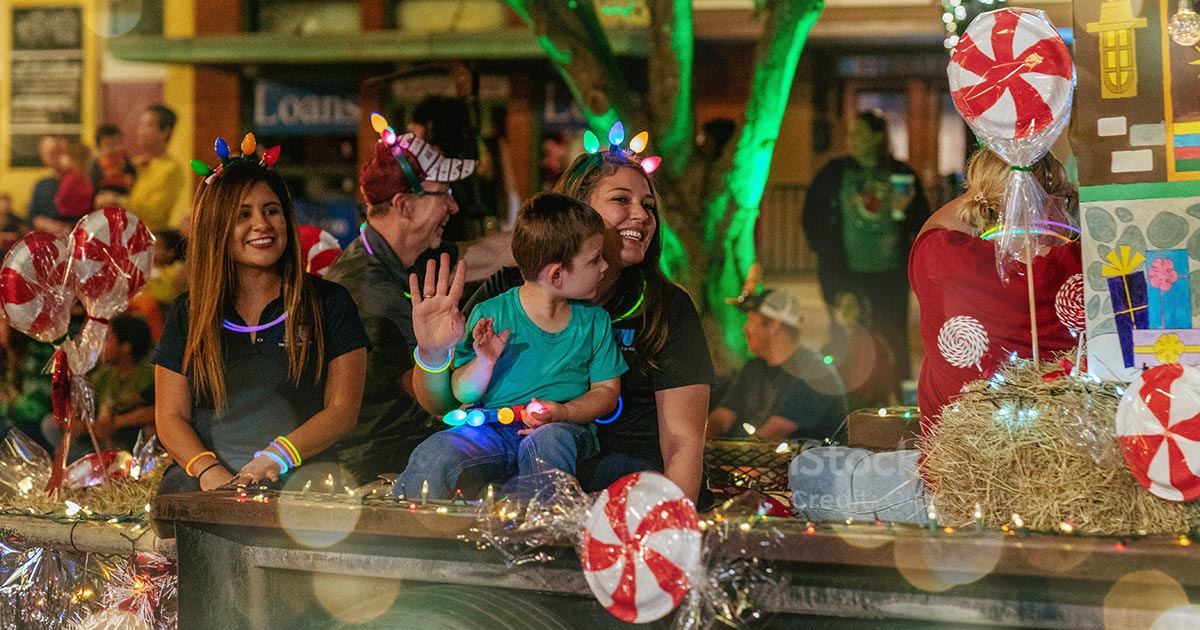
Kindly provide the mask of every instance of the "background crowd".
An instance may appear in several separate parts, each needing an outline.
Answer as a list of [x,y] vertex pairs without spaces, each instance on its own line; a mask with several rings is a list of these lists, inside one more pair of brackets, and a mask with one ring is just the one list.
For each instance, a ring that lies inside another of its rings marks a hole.
[[[694,497],[701,488],[703,437],[844,442],[848,411],[902,401],[902,383],[910,376],[908,254],[930,211],[920,183],[909,166],[891,157],[884,118],[862,111],[850,130],[850,155],[831,161],[815,175],[802,210],[804,229],[818,259],[818,282],[827,313],[808,313],[785,287],[753,286],[728,300],[747,315],[743,331],[751,357],[735,374],[715,374],[694,301],[662,275],[658,200],[652,178],[619,151],[585,154],[569,164],[552,164],[558,191],[587,204],[604,218],[603,256],[607,264],[594,299],[612,318],[614,337],[630,369],[622,379],[619,421],[594,426],[600,457],[581,458],[579,474],[594,489],[634,469],[662,469]],[[348,289],[363,325],[368,353],[356,424],[321,442],[328,455],[362,483],[382,472],[401,472],[416,446],[443,428],[440,416],[455,405],[434,373],[421,369],[417,351],[423,328],[436,342],[419,344],[425,349],[454,345],[433,332],[441,318],[462,317],[481,301],[520,284],[508,233],[465,241],[455,219],[465,206],[479,206],[494,190],[470,182],[439,182],[411,155],[415,178],[381,142],[375,156],[359,169],[358,187],[364,204],[362,229],[324,276]],[[35,185],[26,219],[15,214],[8,195],[0,194],[0,238],[6,248],[29,229],[66,232],[79,217],[96,208],[117,204],[132,211],[157,235],[154,274],[143,291],[132,300],[128,316],[114,320],[100,370],[95,375],[104,443],[118,446],[155,432],[151,348],[175,325],[172,351],[161,345],[155,363],[182,375],[192,339],[180,314],[179,297],[195,287],[198,270],[187,266],[188,236],[198,218],[172,211],[187,179],[181,163],[165,153],[176,119],[170,108],[154,104],[141,112],[132,154],[116,126],[101,125],[90,148],[78,139],[45,136],[38,149],[49,174]],[[51,347],[6,330],[0,340],[4,353],[3,421],[52,447],[60,437],[49,415],[48,376],[41,371]],[[414,109],[407,131],[447,155],[470,160],[480,154],[454,99],[434,98]],[[459,261],[465,263],[464,288],[441,282],[425,300],[433,322],[422,323],[409,274],[446,274]],[[200,441],[224,467],[221,484],[247,465],[248,452],[231,459],[202,434]],[[290,225],[297,219],[283,183],[276,193]],[[812,321],[826,318],[831,324],[813,343]],[[258,321],[260,312],[239,312],[245,322]]]

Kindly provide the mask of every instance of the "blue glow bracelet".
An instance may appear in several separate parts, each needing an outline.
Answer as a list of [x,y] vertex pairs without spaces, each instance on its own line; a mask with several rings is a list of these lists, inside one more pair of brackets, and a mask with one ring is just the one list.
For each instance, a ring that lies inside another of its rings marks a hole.
[[288,465],[281,457],[269,451],[258,451],[254,454],[255,458],[261,455],[266,455],[272,458],[280,465],[281,469],[280,474],[285,474],[289,469]]

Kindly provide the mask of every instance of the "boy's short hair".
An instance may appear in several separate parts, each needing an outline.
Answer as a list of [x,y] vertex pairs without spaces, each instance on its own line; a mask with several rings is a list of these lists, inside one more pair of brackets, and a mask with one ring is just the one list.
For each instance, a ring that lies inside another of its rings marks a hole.
[[118,344],[130,343],[132,358],[136,361],[142,361],[152,349],[153,343],[150,327],[143,318],[123,313],[113,317],[110,321],[111,330]]
[[542,269],[551,264],[558,263],[569,269],[571,262],[579,252],[585,239],[604,232],[604,223],[599,213],[587,205],[571,197],[557,193],[540,193],[529,199],[521,209],[515,225],[512,241],[513,255],[522,276],[526,281],[535,280]]
[[95,142],[97,146],[106,138],[111,137],[115,137],[123,135],[120,128],[113,124],[108,123],[98,126],[95,135]]
[[154,112],[157,120],[157,126],[160,131],[165,131],[169,129],[173,131],[177,121],[177,117],[174,111],[169,107],[161,103],[148,106],[147,110]]

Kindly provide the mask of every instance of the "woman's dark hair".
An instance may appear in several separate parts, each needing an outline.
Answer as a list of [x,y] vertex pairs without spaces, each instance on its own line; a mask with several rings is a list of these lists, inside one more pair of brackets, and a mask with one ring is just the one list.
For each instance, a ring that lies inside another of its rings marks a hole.
[[625,168],[632,169],[645,179],[655,203],[649,211],[657,226],[641,263],[621,269],[614,295],[604,306],[614,319],[622,316],[641,299],[641,304],[637,307],[644,318],[644,323],[633,343],[639,355],[652,367],[657,366],[656,357],[668,337],[668,319],[665,302],[668,290],[673,284],[664,274],[661,267],[662,244],[662,221],[659,209],[659,197],[652,177],[641,167],[640,158],[617,151],[580,154],[566,170],[553,191],[570,196],[590,206],[591,195],[601,180]]

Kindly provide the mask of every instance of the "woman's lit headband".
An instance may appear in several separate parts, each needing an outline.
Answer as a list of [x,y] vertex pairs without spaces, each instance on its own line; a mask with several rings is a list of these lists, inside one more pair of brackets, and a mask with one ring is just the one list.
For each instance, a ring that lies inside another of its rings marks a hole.
[[[609,146],[608,153],[623,155],[628,158],[638,157],[637,161],[646,174],[652,173],[661,165],[661,158],[657,156],[640,157],[641,152],[646,148],[649,140],[648,132],[643,131],[634,136],[629,143],[628,149],[622,149],[620,145],[624,141],[625,135],[623,122],[617,121],[610,129],[608,133]],[[588,153],[597,155],[600,151],[600,142],[598,138],[591,130],[586,130],[584,136],[584,146]]]
[[[478,161],[473,159],[445,157],[438,149],[411,133],[397,135],[384,116],[374,111],[370,118],[373,129],[380,134],[380,140],[393,156],[400,167],[411,189],[411,194],[418,195],[427,194],[420,183],[424,181],[447,183],[462,180],[475,172]],[[424,173],[420,177],[406,157],[412,156]]]
[[[255,163],[257,144],[254,133],[246,133],[240,144],[242,155],[230,158],[230,150],[226,141],[218,136],[214,144],[215,152],[221,161],[215,168],[211,168],[201,160],[191,160],[190,164],[194,172],[204,178],[206,184],[211,183],[212,179],[223,172],[226,167],[235,162]],[[268,168],[276,163],[280,155],[280,147],[276,146],[265,150],[261,159],[256,160],[260,167]]]

